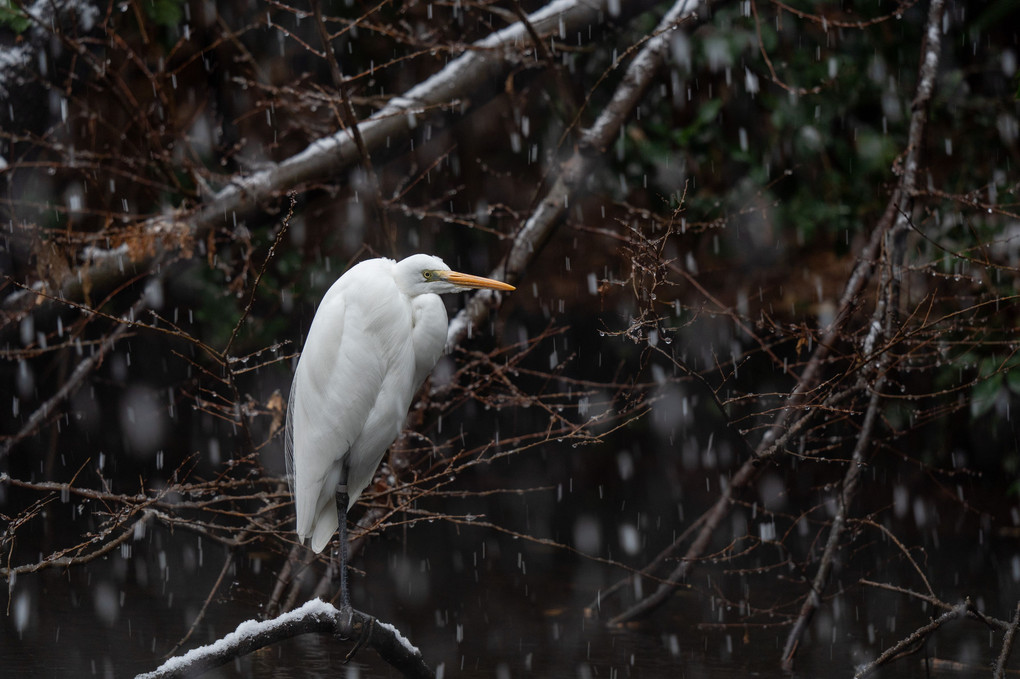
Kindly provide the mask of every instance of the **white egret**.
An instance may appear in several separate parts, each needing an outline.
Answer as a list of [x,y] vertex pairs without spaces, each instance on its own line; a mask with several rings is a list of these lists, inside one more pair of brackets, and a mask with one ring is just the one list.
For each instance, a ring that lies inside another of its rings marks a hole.
[[292,382],[285,434],[287,462],[296,509],[296,533],[301,540],[309,539],[313,551],[322,552],[340,526],[341,593],[344,607],[350,604],[346,584],[346,513],[372,479],[388,446],[397,438],[415,394],[440,357],[446,344],[448,321],[446,309],[439,295],[471,288],[514,290],[514,286],[494,280],[452,271],[440,258],[417,253],[398,262],[385,258],[366,260],[349,269],[326,292],[313,318]]

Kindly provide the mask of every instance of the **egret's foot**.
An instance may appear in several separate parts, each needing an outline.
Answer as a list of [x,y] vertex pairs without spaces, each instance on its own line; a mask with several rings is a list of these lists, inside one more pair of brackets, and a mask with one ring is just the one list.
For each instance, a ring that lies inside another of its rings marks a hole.
[[375,617],[367,617],[367,620],[360,619],[352,623],[353,630],[357,635],[357,639],[353,647],[343,660],[345,664],[351,660],[356,654],[370,639],[374,628]]
[[359,632],[355,619],[354,610],[349,604],[339,606],[339,614],[336,621],[335,636],[343,640],[353,639]]
[[354,640],[355,644],[345,657],[343,662],[348,663],[370,639],[374,628],[375,618],[355,611],[350,605],[340,607],[334,634],[337,638],[345,641]]

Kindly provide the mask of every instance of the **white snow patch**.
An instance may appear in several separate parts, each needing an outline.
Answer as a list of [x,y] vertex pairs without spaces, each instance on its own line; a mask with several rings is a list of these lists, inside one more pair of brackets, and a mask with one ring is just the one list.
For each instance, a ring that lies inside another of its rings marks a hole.
[[[194,649],[183,655],[169,659],[153,672],[140,675],[135,679],[141,679],[166,673],[177,672],[183,668],[196,662],[202,657],[222,652],[254,636],[266,633],[284,625],[310,617],[335,617],[340,613],[333,605],[319,599],[313,599],[294,610],[267,621],[249,620],[240,623],[235,630],[212,644]],[[421,656],[419,649],[414,646],[392,625],[376,620],[376,624],[390,631],[410,653]]]
[[33,26],[33,31],[40,37],[49,37],[48,31],[42,27],[49,26],[56,22],[56,17],[70,12],[76,14],[78,28],[86,33],[92,30],[100,16],[100,11],[98,7],[87,0],[66,0],[62,2],[55,2],[51,0],[38,0],[30,7],[24,7],[25,12],[40,22]]
[[0,96],[6,97],[9,92],[9,87],[18,85],[21,81],[20,69],[24,68],[30,60],[31,54],[29,47],[23,44],[19,45],[0,47]]
[[235,630],[212,644],[194,649],[183,655],[171,658],[150,674],[139,675],[138,679],[178,671],[182,668],[195,662],[201,657],[221,652],[237,644],[258,634],[272,630],[284,625],[310,616],[321,615],[335,615],[338,611],[334,606],[319,599],[313,599],[296,609],[271,620],[264,621],[248,620],[240,623]]
[[387,623],[377,620],[376,619],[376,624],[381,627],[390,631],[409,652],[417,656],[421,656],[420,650],[416,647],[393,626]]

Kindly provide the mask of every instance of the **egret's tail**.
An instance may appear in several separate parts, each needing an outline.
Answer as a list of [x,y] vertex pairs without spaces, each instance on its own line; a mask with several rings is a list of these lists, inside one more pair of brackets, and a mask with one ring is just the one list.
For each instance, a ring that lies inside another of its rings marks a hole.
[[329,543],[338,527],[338,523],[337,510],[335,502],[331,502],[320,508],[313,525],[310,537],[311,539],[311,548],[317,553],[321,553]]

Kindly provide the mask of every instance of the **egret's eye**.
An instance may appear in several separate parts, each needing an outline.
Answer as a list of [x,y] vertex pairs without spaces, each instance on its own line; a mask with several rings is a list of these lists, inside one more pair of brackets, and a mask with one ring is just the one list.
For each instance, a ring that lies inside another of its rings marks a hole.
[[432,280],[433,276],[433,272],[431,271],[424,271],[422,272],[423,278],[427,281]]

